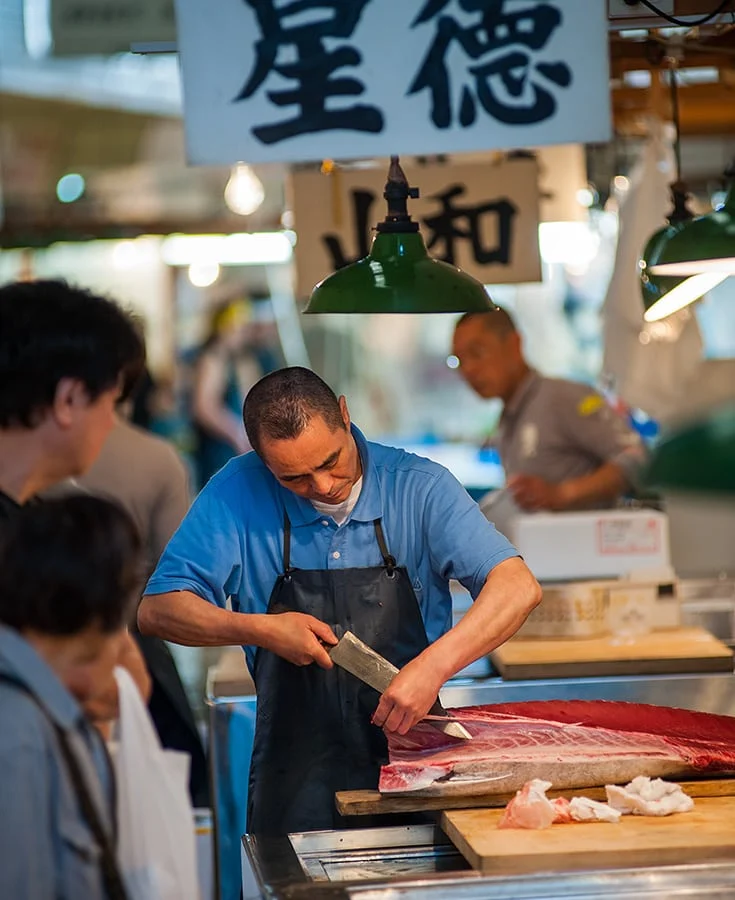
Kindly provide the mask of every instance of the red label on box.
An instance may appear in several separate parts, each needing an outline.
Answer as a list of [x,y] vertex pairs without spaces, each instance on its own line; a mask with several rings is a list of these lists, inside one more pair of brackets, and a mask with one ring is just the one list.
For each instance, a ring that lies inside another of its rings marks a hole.
[[598,520],[597,527],[597,550],[602,555],[653,555],[659,552],[661,545],[661,529],[660,522],[653,518],[648,519],[636,517],[613,519],[609,518]]

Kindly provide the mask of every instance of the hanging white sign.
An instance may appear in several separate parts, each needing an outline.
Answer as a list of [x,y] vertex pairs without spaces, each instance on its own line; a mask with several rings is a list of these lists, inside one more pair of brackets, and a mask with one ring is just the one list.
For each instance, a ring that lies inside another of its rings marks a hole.
[[520,147],[557,143],[603,141],[610,137],[606,3],[602,0],[298,0],[176,0],[178,41],[182,64],[188,155],[193,163],[206,164],[360,158]]
[[[534,158],[516,158],[493,164],[454,165],[401,163],[411,186],[419,186],[420,198],[408,200],[410,215],[418,223],[431,256],[458,266],[486,284],[540,281],[541,275],[538,239],[539,212],[538,167]],[[290,200],[298,239],[295,248],[298,297],[307,297],[316,283],[332,272],[368,254],[374,226],[386,216],[386,203],[383,198],[388,162],[382,168],[339,170],[324,176],[317,170],[293,172],[290,181]]]

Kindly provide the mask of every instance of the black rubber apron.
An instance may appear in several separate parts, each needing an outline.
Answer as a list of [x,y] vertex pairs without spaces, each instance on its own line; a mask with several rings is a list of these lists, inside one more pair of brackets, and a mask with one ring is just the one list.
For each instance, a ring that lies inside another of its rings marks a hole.
[[[291,832],[345,827],[346,822],[335,810],[334,793],[338,790],[376,789],[380,766],[388,760],[387,743],[383,730],[370,723],[380,695],[337,666],[327,671],[314,664],[299,667],[260,647],[255,656],[254,676],[257,692],[257,716],[250,779],[248,809],[248,833],[282,835]],[[383,565],[362,568],[303,570],[290,567],[290,520],[284,515],[284,571],[275,582],[267,612],[271,614],[293,611],[309,614],[330,625],[338,637],[348,629],[399,668],[418,655],[429,644],[419,606],[407,571],[390,555],[379,519],[373,521]]]

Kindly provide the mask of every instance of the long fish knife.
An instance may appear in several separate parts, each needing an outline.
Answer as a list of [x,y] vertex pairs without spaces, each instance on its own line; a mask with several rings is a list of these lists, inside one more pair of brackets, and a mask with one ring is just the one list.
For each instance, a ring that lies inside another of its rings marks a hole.
[[[350,632],[347,630],[336,645],[326,648],[333,662],[382,694],[389,686],[399,669]],[[448,735],[470,741],[473,737],[459,722],[449,721],[445,723],[435,720],[427,720],[429,724]],[[426,715],[448,717],[448,714],[438,699]]]

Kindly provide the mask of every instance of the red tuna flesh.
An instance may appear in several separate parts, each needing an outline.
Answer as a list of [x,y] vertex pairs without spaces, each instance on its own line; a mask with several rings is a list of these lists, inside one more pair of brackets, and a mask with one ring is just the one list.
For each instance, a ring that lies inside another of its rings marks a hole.
[[735,718],[668,707],[608,701],[552,700],[467,707],[448,710],[451,716],[462,723],[474,738],[469,742],[447,736],[423,721],[405,736],[389,735],[390,763],[381,769],[379,788],[380,792],[409,792],[424,795],[492,794],[516,791],[534,777],[552,781],[555,788],[591,786],[631,781],[637,774],[653,777],[682,777],[711,772],[735,772]]

